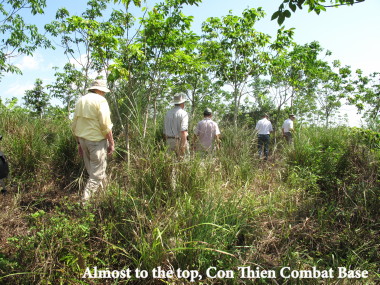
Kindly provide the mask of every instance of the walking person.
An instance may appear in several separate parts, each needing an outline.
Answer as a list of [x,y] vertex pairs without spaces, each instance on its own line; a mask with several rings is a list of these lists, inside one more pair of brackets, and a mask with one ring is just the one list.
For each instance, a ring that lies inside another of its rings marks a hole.
[[194,137],[193,142],[193,147],[196,152],[206,154],[210,154],[216,149],[220,149],[220,131],[217,123],[212,120],[212,111],[210,108],[206,108],[203,113],[204,119],[199,122],[198,123],[196,128]]
[[282,132],[288,144],[291,144],[293,141],[293,136],[294,130],[293,121],[295,120],[295,116],[294,114],[290,114],[288,119],[284,121],[282,128]]
[[[7,192],[5,185],[4,178],[5,180],[8,176],[9,172],[9,167],[8,162],[5,155],[0,150],[0,182],[1,194],[4,194],[4,196]],[[2,140],[2,136],[0,134],[0,141]]]
[[84,190],[82,201],[85,202],[92,198],[99,189],[104,190],[105,186],[106,178],[107,154],[110,155],[114,152],[114,143],[112,131],[112,123],[110,117],[110,111],[108,103],[104,96],[109,90],[106,86],[106,81],[102,80],[95,80],[90,88],[88,88],[88,93],[80,98],[76,104],[73,121],[71,126],[77,142],[79,155],[83,157],[86,169],[88,173],[89,177]]
[[189,145],[187,140],[188,134],[188,121],[189,121],[187,112],[184,110],[186,99],[185,93],[178,93],[174,95],[172,104],[175,106],[172,109],[168,111],[165,117],[164,124],[164,134],[169,151],[175,152],[177,156],[181,158],[188,154],[189,150]]
[[269,118],[268,114],[263,114],[262,119],[258,121],[256,125],[256,129],[258,134],[258,151],[259,159],[261,158],[262,154],[262,150],[264,147],[264,152],[265,160],[268,160],[269,152],[270,133],[274,130],[273,129],[271,122],[267,119]]

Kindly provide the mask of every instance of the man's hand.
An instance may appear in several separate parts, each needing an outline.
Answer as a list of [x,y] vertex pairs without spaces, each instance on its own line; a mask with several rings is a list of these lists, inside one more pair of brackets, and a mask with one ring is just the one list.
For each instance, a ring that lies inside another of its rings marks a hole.
[[216,135],[215,139],[216,143],[216,148],[215,146],[216,150],[220,150],[221,144],[220,135]]
[[194,134],[191,145],[191,149],[194,153],[196,149],[196,147],[197,135]]
[[113,136],[112,131],[110,131],[106,136],[106,138],[108,142],[107,153],[108,155],[112,155],[112,154],[115,150]]
[[114,144],[109,144],[107,148],[107,153],[108,155],[112,155],[112,154],[115,150]]
[[184,156],[186,151],[187,138],[188,134],[187,131],[181,131],[180,137],[179,148],[179,154],[180,156]]
[[78,144],[78,152],[79,156],[83,157],[83,151],[80,144]]

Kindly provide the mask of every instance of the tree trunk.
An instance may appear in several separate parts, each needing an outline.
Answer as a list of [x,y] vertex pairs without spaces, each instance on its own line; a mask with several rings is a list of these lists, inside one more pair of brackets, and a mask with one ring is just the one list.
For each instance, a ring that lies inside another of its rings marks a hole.
[[[126,116],[126,125],[124,126],[123,122],[119,109],[115,94],[112,92],[111,94],[111,98],[113,102],[116,112],[117,117],[120,124],[120,126],[124,135],[125,140],[126,144],[127,162],[128,167],[129,169],[130,162],[130,158],[129,139],[129,128],[128,119]],[[114,86],[110,86],[111,91],[113,87]]]
[[154,133],[156,133],[157,121],[157,96],[154,100],[154,110],[153,119],[154,129]]
[[147,127],[149,114],[149,108],[151,100],[151,95],[149,94],[146,108],[145,110],[144,119],[143,134],[143,138],[147,137],[146,136]]
[[233,121],[235,128],[237,128],[237,124],[238,112],[238,95],[235,89],[234,94],[234,116]]

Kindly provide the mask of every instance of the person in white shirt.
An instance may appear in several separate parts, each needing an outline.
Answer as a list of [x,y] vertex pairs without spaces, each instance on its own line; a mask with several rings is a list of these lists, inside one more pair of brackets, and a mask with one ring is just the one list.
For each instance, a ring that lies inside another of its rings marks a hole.
[[188,115],[184,108],[186,100],[186,95],[183,93],[178,93],[174,95],[173,105],[175,106],[170,110],[168,111],[165,117],[164,124],[164,133],[165,137],[168,147],[169,151],[174,151],[178,157],[182,157],[189,152],[189,145],[187,140],[188,132]]
[[295,116],[294,114],[290,114],[288,119],[284,121],[282,128],[282,132],[288,144],[292,143],[294,129],[293,124],[294,119],[295,121]]
[[212,111],[209,107],[204,110],[204,119],[197,124],[193,141],[193,147],[196,151],[200,153],[204,152],[210,154],[215,148],[218,149],[220,148],[220,141],[219,139],[220,135],[220,131],[217,123],[212,120]]
[[264,148],[265,161],[266,160],[268,160],[269,152],[270,133],[274,130],[273,129],[271,122],[267,119],[269,118],[268,114],[263,114],[262,119],[258,121],[256,125],[256,129],[258,134],[258,154],[260,159],[262,154],[262,149]]

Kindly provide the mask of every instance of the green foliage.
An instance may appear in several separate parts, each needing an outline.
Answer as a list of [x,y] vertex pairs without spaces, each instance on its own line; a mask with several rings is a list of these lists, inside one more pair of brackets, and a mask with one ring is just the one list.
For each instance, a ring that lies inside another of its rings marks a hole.
[[[25,269],[29,270],[33,270],[33,274],[44,276],[43,279],[58,280],[65,280],[65,282],[73,282],[79,279],[85,260],[92,256],[88,246],[91,236],[91,226],[94,220],[94,215],[89,212],[84,213],[83,216],[69,218],[66,213],[60,212],[59,208],[54,215],[50,215],[42,210],[32,213],[29,217],[30,230],[33,234],[26,236],[14,237],[9,240],[18,251],[18,255],[14,259],[22,259],[27,264],[34,264],[34,270],[32,266]],[[23,278],[24,282],[33,282],[34,277],[28,274]],[[74,210],[73,206],[69,205],[67,210]],[[39,252],[33,253],[37,247]]]
[[[212,265],[222,269],[234,269],[238,266],[256,264],[276,270],[279,264],[302,269],[314,266],[330,268],[341,266],[371,270],[372,274],[378,269],[379,169],[379,134],[368,130],[343,128],[327,129],[306,127],[296,132],[294,145],[284,147],[281,141],[273,144],[273,155],[267,163],[256,159],[257,142],[253,127],[262,111],[270,112],[276,124],[294,110],[302,115],[319,108],[327,120],[340,103],[342,95],[352,95],[352,102],[360,107],[367,100],[372,113],[377,114],[377,82],[357,72],[357,81],[351,80],[351,68],[320,60],[323,48],[315,42],[300,46],[292,42],[293,30],[279,29],[275,40],[253,28],[264,15],[263,10],[247,9],[238,17],[231,13],[225,17],[208,19],[204,24],[202,38],[191,31],[192,18],[182,13],[183,4],[196,4],[200,1],[168,0],[147,11],[135,36],[130,33],[135,21],[133,15],[120,9],[112,12],[107,20],[102,20],[112,2],[128,8],[132,1],[88,1],[87,9],[80,16],[70,15],[66,9],[57,10],[57,20],[45,27],[51,34],[59,37],[68,54],[77,59],[77,49],[88,56],[78,71],[71,64],[55,74],[57,81],[50,86],[51,94],[65,102],[66,114],[59,108],[42,109],[45,96],[41,80],[27,95],[40,118],[33,117],[24,109],[16,106],[16,101],[0,102],[0,133],[5,136],[0,148],[9,156],[12,175],[12,194],[0,220],[0,225],[10,237],[0,252],[0,281],[15,284],[78,284],[86,282],[80,278],[86,267],[121,269],[125,268],[150,270],[160,265],[166,269],[197,269],[202,273]],[[114,129],[117,153],[108,163],[109,184],[105,192],[85,207],[78,204],[78,193],[85,175],[67,119],[75,97],[87,89],[90,71],[105,70],[111,85],[112,112],[117,118]],[[232,107],[235,121],[245,125],[229,126],[227,121],[221,124],[221,148],[211,157],[192,156],[180,161],[166,151],[161,128],[163,115],[173,92],[185,91],[192,103],[193,124],[201,109],[209,106],[220,116]],[[323,11],[322,2],[285,1],[290,6],[272,17],[281,23],[303,5],[315,5],[314,10]],[[20,220],[7,222],[8,212]],[[132,283],[137,280],[113,280],[114,283]],[[225,280],[201,280],[217,285]],[[233,87],[232,92],[222,90],[227,83]],[[230,284],[240,284],[243,280],[233,279]],[[95,284],[103,284],[105,280],[90,280]],[[173,279],[162,282],[187,282]],[[265,285],[269,280],[256,280]],[[161,282],[150,278],[146,282]],[[282,98],[273,97],[273,91]],[[375,280],[374,274],[367,282]]]
[[350,78],[350,82],[347,84],[346,89],[350,96],[348,98],[350,104],[355,105],[359,112],[364,112],[364,116],[369,121],[369,125],[373,130],[378,130],[379,120],[379,114],[380,106],[379,102],[380,86],[380,73],[376,72],[373,73],[368,76],[364,75],[361,70],[356,70],[356,78]]
[[[257,149],[256,142],[256,137],[250,128],[240,128],[236,130],[230,127],[222,128],[222,134],[221,142],[223,146],[220,152],[220,161],[226,174],[238,185],[242,184],[243,185],[251,180],[255,174],[252,168],[258,162],[253,159]],[[236,152],[236,148],[241,151]]]
[[78,70],[76,70],[73,64],[68,63],[64,65],[63,72],[58,72],[58,71],[54,74],[56,78],[54,83],[47,86],[51,97],[60,99],[64,105],[66,110],[66,114],[69,115],[74,107],[75,102],[78,97],[85,91],[84,87],[86,80],[83,74]]
[[[301,9],[305,6],[308,6],[308,12],[314,11],[315,13],[319,15],[321,11],[326,11],[326,8],[331,7],[336,7],[344,5],[351,5],[363,2],[366,0],[329,0],[331,1],[325,0],[307,0],[309,1],[301,0],[283,0],[282,4],[279,7],[277,11],[272,14],[271,20],[277,19],[278,24],[281,25],[284,23],[285,19],[291,17],[291,11],[294,13],[297,9]],[[324,3],[327,3],[330,2],[330,5]]]
[[204,42],[201,47],[201,51],[205,54],[205,59],[211,63],[210,69],[216,76],[221,81],[222,85],[226,84],[232,86],[232,105],[234,109],[234,123],[237,124],[237,118],[241,100],[244,94],[245,87],[251,78],[264,73],[265,69],[265,64],[268,58],[268,52],[264,49],[269,43],[269,36],[254,29],[255,23],[265,16],[264,10],[260,9],[248,9],[244,10],[241,17],[230,14],[221,18],[208,18],[202,27]]
[[[357,209],[363,206],[368,212],[375,210],[365,200],[365,195],[376,195],[378,184],[378,160],[379,155],[378,151],[379,137],[378,133],[357,129],[336,128],[325,130],[313,128],[304,133],[299,135],[293,149],[288,149],[288,162],[291,167],[289,170],[290,177],[288,181],[299,180],[299,177],[308,177],[308,181],[314,190],[318,189],[314,194],[321,198],[329,200],[332,199],[341,203],[345,207],[353,207],[352,202]],[[377,203],[375,198],[373,202]]]
[[[323,194],[330,195],[336,191],[339,184],[338,165],[344,153],[344,147],[345,141],[341,139],[344,137],[348,138],[347,130],[343,128],[339,129],[330,129],[322,131],[319,127],[314,129],[310,128],[306,133],[301,133],[299,140],[297,140],[294,146],[294,151],[289,151],[289,161],[291,166],[298,166],[302,169],[307,169],[317,177],[318,177],[317,182]],[[339,139],[336,138],[339,132]]]
[[[326,130],[314,128],[306,130],[298,136],[293,148],[288,149],[287,159],[290,166],[288,170],[287,181],[293,187],[304,189],[308,197],[308,202],[296,212],[295,223],[291,226],[296,228],[303,223],[302,227],[307,228],[313,233],[309,236],[304,236],[295,230],[292,238],[298,239],[297,245],[289,250],[289,254],[283,262],[289,263],[296,262],[304,265],[318,263],[322,265],[335,268],[341,264],[355,268],[360,268],[364,266],[373,271],[378,257],[378,244],[373,238],[379,233],[375,222],[379,217],[379,167],[378,134],[360,129],[335,128]],[[324,243],[314,243],[318,240]]]
[[[193,18],[183,14],[183,5],[188,4],[196,4],[198,1],[166,1],[156,4],[152,9],[144,8],[145,14],[143,18],[136,20],[131,13],[125,13],[122,6],[128,7],[132,1],[89,1],[86,10],[80,15],[71,15],[63,8],[57,11],[56,20],[45,27],[54,36],[59,37],[66,53],[80,64],[83,78],[80,90],[77,84],[65,91],[59,82],[66,82],[58,72],[57,85],[52,94],[62,97],[61,93],[73,94],[79,91],[84,92],[89,84],[88,74],[92,71],[99,73],[105,71],[111,89],[117,93],[110,96],[120,126],[124,131],[127,142],[129,137],[128,129],[130,124],[134,124],[130,113],[139,110],[138,120],[144,138],[149,122],[157,126],[158,110],[164,109],[172,94],[179,91],[186,93],[191,103],[191,116],[208,104],[213,104],[226,110],[233,109],[235,124],[239,114],[259,99],[260,94],[269,94],[266,101],[274,101],[277,108],[275,116],[280,118],[280,113],[287,108],[301,117],[310,118],[316,114],[325,118],[326,125],[332,121],[332,113],[341,106],[341,97],[348,95],[352,98],[358,98],[358,93],[354,92],[356,83],[346,86],[350,75],[343,72],[335,75],[329,63],[321,59],[322,46],[315,42],[301,46],[293,42],[294,29],[280,28],[275,39],[271,42],[268,35],[255,31],[254,26],[265,14],[262,9],[247,9],[239,16],[230,14],[220,18],[210,18],[203,25],[202,35],[196,35],[191,28]],[[254,90],[254,82],[258,79],[266,83],[261,90]],[[107,11],[116,2],[115,8],[106,19]],[[376,90],[368,87],[368,91],[376,94]],[[233,91],[225,91],[228,84]],[[142,103],[138,106],[129,106],[138,102]],[[355,99],[360,107],[364,104]],[[284,17],[289,16],[289,11],[284,13]],[[222,103],[227,100],[231,106]],[[295,3],[289,5],[295,8]]]
[[21,70],[14,65],[11,61],[11,58],[18,54],[32,55],[33,53],[38,47],[51,48],[52,46],[49,40],[38,32],[36,25],[29,24],[25,23],[23,18],[18,14],[25,9],[29,9],[32,15],[41,14],[46,6],[46,0],[23,0],[11,1],[7,0],[0,3],[0,34],[3,35],[0,44],[0,78],[3,73],[21,73]]
[[371,149],[379,149],[380,147],[380,133],[375,131],[358,128],[353,128],[353,133],[358,140],[360,142],[364,145],[368,146]]
[[25,91],[25,95],[23,98],[27,107],[35,114],[41,118],[49,104],[49,94],[44,90],[45,86],[42,85],[43,83],[41,79],[36,79],[35,84],[33,89]]
[[[109,184],[106,191],[85,207],[77,205],[78,196],[72,191],[63,191],[58,194],[56,189],[73,187],[73,182],[81,177],[80,164],[67,122],[34,118],[7,110],[7,116],[1,116],[0,132],[5,136],[1,146],[11,159],[13,176],[22,186],[29,177],[27,186],[19,188],[20,206],[15,206],[25,221],[24,230],[10,238],[0,258],[1,281],[17,284],[34,283],[65,283],[78,284],[86,267],[118,269],[135,268],[150,270],[156,267],[200,270],[202,274],[211,266],[234,269],[238,266],[255,263],[276,271],[276,263],[303,268],[314,266],[326,268],[342,266],[376,271],[378,245],[375,238],[377,234],[379,174],[378,134],[360,129],[336,129],[304,128],[296,134],[294,147],[277,148],[278,161],[260,162],[255,158],[256,148],[255,136],[250,128],[237,128],[221,124],[222,138],[221,150],[212,158],[202,159],[196,156],[180,162],[166,152],[158,132],[149,127],[147,137],[142,141],[138,135],[131,140],[131,160],[128,165],[123,159],[115,158],[109,161]],[[25,148],[24,155],[15,151],[21,146]],[[20,120],[24,122],[22,128],[15,127]],[[94,280],[94,284],[103,284],[104,280]],[[239,280],[233,279],[230,284],[239,284]],[[24,142],[29,137],[29,150]],[[207,281],[218,283],[220,279]],[[146,282],[158,281],[150,278]]]
[[76,154],[76,144],[72,137],[71,131],[69,128],[69,122],[65,119],[59,118],[53,119],[49,118],[43,119],[38,119],[31,117],[26,112],[21,109],[12,110],[2,109],[0,119],[0,132],[4,138],[2,142],[2,149],[9,157],[10,168],[12,176],[22,184],[22,189],[29,190],[33,188],[34,183],[38,184],[43,183],[48,179],[54,179],[59,184],[61,180],[66,182],[71,180],[73,172],[78,172],[80,168]]

